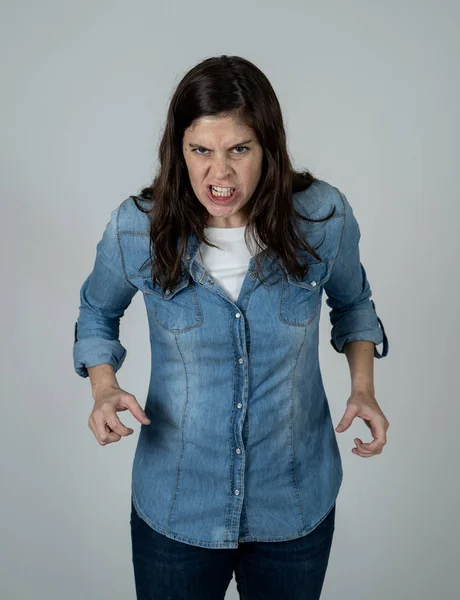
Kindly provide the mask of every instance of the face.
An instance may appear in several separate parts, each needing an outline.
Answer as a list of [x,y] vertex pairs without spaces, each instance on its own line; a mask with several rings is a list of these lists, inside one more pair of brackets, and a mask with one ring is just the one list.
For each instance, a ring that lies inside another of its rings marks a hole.
[[[258,184],[261,174],[263,159],[263,151],[252,129],[236,121],[231,117],[202,117],[194,122],[184,133],[182,149],[192,188],[199,201],[207,210],[209,214],[207,226],[214,227],[240,227],[246,225],[247,208],[245,208]],[[210,185],[231,189],[224,189],[213,197]]]

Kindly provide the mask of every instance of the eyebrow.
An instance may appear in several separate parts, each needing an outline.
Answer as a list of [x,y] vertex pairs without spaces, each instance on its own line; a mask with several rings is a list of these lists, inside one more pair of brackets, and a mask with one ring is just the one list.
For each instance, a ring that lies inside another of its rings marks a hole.
[[[253,140],[251,139],[247,139],[249,140],[242,141],[234,145],[227,149],[232,149],[236,147],[251,143]],[[200,144],[195,144],[189,143],[189,147],[193,147],[194,148],[198,147],[203,148],[207,150],[209,150],[209,148],[206,148],[204,145]]]

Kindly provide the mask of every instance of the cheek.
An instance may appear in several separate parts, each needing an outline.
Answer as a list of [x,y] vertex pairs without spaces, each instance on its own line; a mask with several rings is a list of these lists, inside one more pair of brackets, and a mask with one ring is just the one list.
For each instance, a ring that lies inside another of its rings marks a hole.
[[245,169],[244,178],[246,182],[253,187],[256,185],[260,177],[261,171],[261,164],[256,161],[252,163]]
[[197,165],[195,161],[189,158],[186,162],[190,180],[193,181],[198,181],[199,179],[201,170],[199,165]]

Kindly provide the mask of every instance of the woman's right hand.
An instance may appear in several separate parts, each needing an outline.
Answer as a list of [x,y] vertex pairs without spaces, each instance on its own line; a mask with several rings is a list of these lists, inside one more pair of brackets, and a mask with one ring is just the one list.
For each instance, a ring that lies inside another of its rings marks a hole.
[[117,386],[111,385],[100,387],[94,395],[94,406],[88,421],[88,425],[95,436],[99,444],[103,446],[112,442],[118,442],[122,436],[127,436],[132,434],[134,430],[125,426],[118,418],[117,411],[122,411],[129,410],[134,417],[142,424],[149,424],[150,421],[142,408],[137,401],[134,395],[129,393]]

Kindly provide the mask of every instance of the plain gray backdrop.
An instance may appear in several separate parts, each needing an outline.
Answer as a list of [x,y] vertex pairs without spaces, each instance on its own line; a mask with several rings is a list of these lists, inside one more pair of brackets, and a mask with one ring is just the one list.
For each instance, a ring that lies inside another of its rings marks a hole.
[[[459,366],[455,348],[459,333],[459,105],[460,6],[456,1],[287,1],[272,4],[244,1],[146,2],[28,0],[3,3],[0,29],[1,59],[2,344],[2,404],[0,597],[4,600],[135,599],[129,528],[131,467],[140,424],[127,412],[119,413],[122,422],[136,430],[133,436],[102,448],[86,424],[93,405],[89,382],[73,372],[72,350],[81,284],[92,269],[97,244],[114,207],[149,183],[157,165],[157,147],[171,93],[184,74],[201,59],[221,54],[240,55],[256,63],[271,80],[283,109],[294,167],[307,169],[345,192],[361,225],[361,257],[367,271],[377,309],[390,338],[389,356],[375,363],[376,397],[390,423],[387,444],[381,456],[365,459],[351,454],[354,436],[370,442],[370,432],[359,418],[339,438],[345,476],[337,502],[336,530],[321,600],[424,600],[456,598],[460,588],[459,549]],[[121,322],[121,340],[129,352],[118,377],[119,383],[144,406],[150,373],[150,354],[145,308],[139,292]],[[335,427],[343,415],[351,388],[347,359],[332,349],[327,305],[323,304],[320,353],[323,376]],[[233,578],[226,598],[238,598]]]

